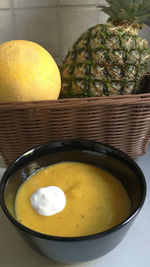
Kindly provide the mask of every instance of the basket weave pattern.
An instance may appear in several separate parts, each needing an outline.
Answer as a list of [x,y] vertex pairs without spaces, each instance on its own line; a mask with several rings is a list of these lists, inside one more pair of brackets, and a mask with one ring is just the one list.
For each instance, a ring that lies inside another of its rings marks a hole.
[[127,96],[89,98],[79,99],[63,99],[52,101],[22,102],[24,103],[0,103],[0,152],[4,158],[6,163],[9,164],[22,153],[36,146],[49,141],[65,139],[86,139],[98,141],[114,146],[123,151],[133,158],[142,155],[146,152],[147,146],[150,140],[150,93],[146,94],[134,95]]

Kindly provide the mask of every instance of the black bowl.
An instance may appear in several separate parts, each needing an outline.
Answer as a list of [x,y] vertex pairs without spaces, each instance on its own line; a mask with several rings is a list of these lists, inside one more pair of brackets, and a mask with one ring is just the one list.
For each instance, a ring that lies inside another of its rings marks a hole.
[[[2,178],[0,186],[0,199],[2,208],[5,214],[29,244],[31,246],[44,255],[56,261],[67,263],[83,262],[95,259],[109,252],[120,243],[142,207],[146,196],[146,184],[144,176],[141,170],[135,162],[125,154],[115,148],[98,142],[83,140],[62,140],[64,141],[51,142],[35,148],[23,154],[8,167]],[[131,211],[129,216],[123,222],[112,228],[103,232],[88,236],[78,237],[63,237],[46,235],[32,230],[19,223],[15,218],[14,205],[16,193],[20,185],[32,174],[39,169],[58,162],[63,162],[66,161],[77,161],[92,164],[107,170],[119,179],[124,186],[129,196],[131,203]]]

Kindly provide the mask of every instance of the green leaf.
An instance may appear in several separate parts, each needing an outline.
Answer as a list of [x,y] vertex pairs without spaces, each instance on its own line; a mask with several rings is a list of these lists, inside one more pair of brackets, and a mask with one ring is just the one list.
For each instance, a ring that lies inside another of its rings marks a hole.
[[142,3],[142,5],[145,0],[143,1],[144,0],[132,0],[133,4],[138,4]]
[[[123,8],[128,10],[129,8],[129,1],[127,0],[128,1],[122,0],[118,0],[119,3],[121,7],[121,10]],[[132,4],[132,1],[130,0],[130,4]]]
[[121,9],[119,15],[119,20],[125,20],[127,18],[127,14],[125,9]]
[[[106,0],[106,1],[109,5],[110,6],[99,5],[102,11],[109,15],[111,21],[128,21],[132,22],[141,23],[141,22],[149,25],[150,4],[150,0]],[[145,19],[144,17],[145,15]]]
[[142,16],[150,14],[150,7],[148,8],[147,9],[147,10],[140,13],[141,18]]
[[104,0],[111,6],[113,1],[111,0]]
[[138,12],[136,12],[140,15],[142,15],[149,14],[150,12],[150,4],[145,5],[145,6],[142,4],[140,4],[138,8]]
[[122,7],[119,2],[120,1],[113,0],[115,1],[111,1],[113,2],[111,6],[111,7],[114,11],[118,12]]
[[115,16],[113,15],[117,16],[117,13],[113,11],[115,10],[112,10],[110,7],[102,6],[97,6],[101,8],[100,9],[110,16],[111,18]]
[[149,13],[146,17],[145,15],[140,17],[139,18],[140,23],[143,23],[149,26],[150,26],[150,15]]

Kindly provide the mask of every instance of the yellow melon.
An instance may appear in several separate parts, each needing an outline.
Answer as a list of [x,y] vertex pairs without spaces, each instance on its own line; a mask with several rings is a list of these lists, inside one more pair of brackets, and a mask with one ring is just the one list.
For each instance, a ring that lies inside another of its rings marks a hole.
[[60,91],[61,83],[60,73],[57,65],[52,56],[43,47],[36,43],[30,41],[22,40],[13,40],[0,44],[0,102],[25,101],[50,100],[58,99]]

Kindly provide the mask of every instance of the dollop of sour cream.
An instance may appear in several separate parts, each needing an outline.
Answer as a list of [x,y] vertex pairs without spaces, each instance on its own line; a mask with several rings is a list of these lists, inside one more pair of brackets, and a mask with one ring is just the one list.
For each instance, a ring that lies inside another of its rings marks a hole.
[[32,206],[37,213],[44,216],[50,216],[56,214],[60,212],[65,208],[66,202],[66,198],[64,193],[59,187],[55,186],[48,186],[46,187],[42,187],[38,189],[31,195],[30,200]]

